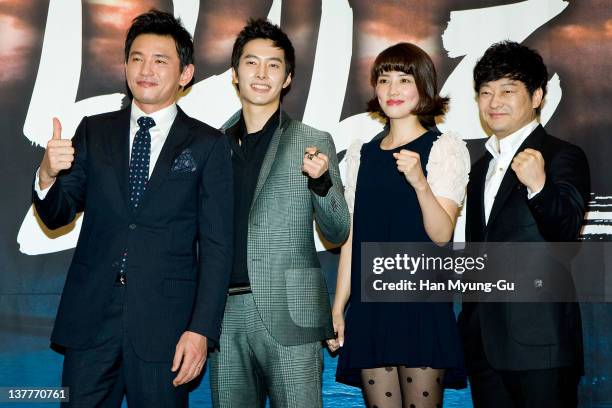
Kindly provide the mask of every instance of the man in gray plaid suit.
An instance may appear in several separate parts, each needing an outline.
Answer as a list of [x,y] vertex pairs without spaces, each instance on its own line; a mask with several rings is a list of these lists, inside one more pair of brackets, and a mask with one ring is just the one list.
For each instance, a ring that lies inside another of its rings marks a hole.
[[327,240],[336,244],[345,241],[349,232],[349,215],[343,193],[334,144],[329,134],[312,128],[290,118],[280,107],[281,96],[288,90],[294,73],[295,58],[292,43],[279,27],[264,20],[250,20],[236,39],[232,55],[233,82],[239,92],[242,108],[223,127],[231,145],[234,176],[234,244],[235,252],[230,287],[222,327],[219,351],[210,355],[212,400],[215,407],[264,407],[268,397],[272,407],[321,407],[322,340],[334,337],[327,289],[315,248],[312,225],[314,219]]

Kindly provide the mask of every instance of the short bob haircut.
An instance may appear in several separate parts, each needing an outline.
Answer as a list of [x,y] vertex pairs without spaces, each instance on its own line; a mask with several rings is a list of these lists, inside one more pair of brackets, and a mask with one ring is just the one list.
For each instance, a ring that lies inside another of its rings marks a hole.
[[[508,41],[503,41],[491,45],[475,66],[473,74],[475,91],[479,93],[480,89],[485,83],[495,81],[503,78],[507,78],[521,82],[525,85],[531,97],[537,89],[541,88],[543,92],[543,100],[546,94],[548,78],[548,72],[542,58],[538,52],[516,42]],[[540,112],[541,106],[536,109],[536,113]]]
[[[449,98],[439,96],[438,92],[436,71],[433,63],[428,54],[416,45],[409,43],[398,43],[382,51],[376,58],[371,69],[370,80],[372,87],[376,87],[379,76],[386,72],[397,71],[413,75],[419,95],[419,101],[412,113],[416,115],[423,127],[431,127],[435,125],[435,117],[446,113]],[[368,112],[379,114],[388,121],[388,120],[376,96],[368,102]]]
[[194,47],[191,35],[184,27],[180,19],[175,18],[172,14],[153,9],[149,10],[151,11],[141,14],[132,20],[132,24],[127,33],[124,50],[125,56],[125,62],[127,63],[132,44],[137,36],[144,34],[152,34],[171,37],[175,43],[180,62],[180,67],[181,73],[187,65],[193,64]]

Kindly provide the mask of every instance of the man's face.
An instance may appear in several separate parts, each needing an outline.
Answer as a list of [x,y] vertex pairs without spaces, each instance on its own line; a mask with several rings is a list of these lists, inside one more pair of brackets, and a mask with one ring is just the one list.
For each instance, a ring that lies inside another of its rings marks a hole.
[[152,113],[168,106],[174,102],[180,86],[186,86],[192,78],[194,69],[193,65],[186,65],[181,73],[180,62],[173,37],[153,34],[141,34],[135,38],[131,46],[127,61],[125,65],[127,83],[130,90],[138,107],[147,113]]
[[285,64],[284,51],[274,46],[273,42],[268,39],[256,39],[250,41],[244,46],[237,70],[232,70],[233,83],[237,84],[242,105],[262,106],[275,108],[279,105],[282,90],[291,84],[291,75],[285,77]]
[[541,105],[543,93],[539,87],[531,96],[523,82],[507,78],[484,83],[481,87],[477,97],[480,114],[482,118],[493,132],[499,139],[503,138],[517,131],[535,119],[536,115],[535,109]]

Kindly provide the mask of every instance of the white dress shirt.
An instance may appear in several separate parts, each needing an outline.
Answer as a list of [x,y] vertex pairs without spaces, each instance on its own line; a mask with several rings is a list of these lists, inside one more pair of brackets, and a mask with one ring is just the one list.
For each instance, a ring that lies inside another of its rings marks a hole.
[[[538,125],[538,121],[534,120],[519,130],[499,140],[494,134],[487,141],[485,146],[494,158],[489,163],[488,170],[486,176],[484,194],[485,222],[488,224],[490,214],[494,201],[506,172],[510,167],[519,147]],[[534,197],[539,192],[533,192],[528,189],[528,199]]]
[[[149,171],[149,178],[151,176],[164,144],[168,136],[171,127],[177,115],[177,108],[176,104],[172,104],[165,108],[150,114],[144,113],[132,100],[130,120],[129,147],[129,155],[131,159],[131,152],[136,132],[139,130],[138,119],[143,116],[150,116],[155,122],[155,126],[149,129],[151,137],[151,145]],[[34,187],[39,199],[43,200],[47,194],[52,185],[42,191],[39,186],[39,170],[37,170]]]

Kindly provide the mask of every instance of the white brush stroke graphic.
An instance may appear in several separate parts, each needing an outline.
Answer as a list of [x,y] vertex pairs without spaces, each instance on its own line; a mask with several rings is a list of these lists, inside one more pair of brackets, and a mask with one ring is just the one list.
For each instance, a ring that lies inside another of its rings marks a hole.
[[[39,69],[23,131],[25,136],[36,145],[45,146],[51,133],[51,118],[56,115],[62,121],[64,137],[71,136],[83,116],[116,110],[120,108],[124,94],[119,93],[94,97],[75,102],[80,77],[82,29],[80,0],[50,0],[49,9]],[[439,124],[440,130],[453,129],[467,139],[481,138],[486,136],[480,125],[471,78],[473,67],[486,48],[495,42],[508,39],[520,42],[565,9],[569,2],[558,0],[529,0],[497,7],[451,12],[449,24],[443,35],[443,44],[450,58],[464,57],[442,87],[442,94],[451,96],[452,102],[445,123]],[[352,56],[353,12],[347,0],[321,0],[322,11],[311,83],[303,119],[306,124],[331,133],[338,152],[345,150],[356,137],[367,141],[382,130],[382,125],[363,113],[340,120]],[[211,76],[193,85],[189,92],[178,101],[187,114],[219,128],[230,115],[240,109],[240,103],[231,81],[231,69],[220,74]],[[43,231],[44,227],[29,208],[17,237],[21,252],[31,255],[44,254],[74,248],[80,229],[80,219],[57,232]],[[181,18],[188,31],[195,33],[199,10],[199,0],[174,0],[174,14]],[[561,99],[560,80],[556,74],[550,79],[547,99],[542,114],[543,125],[549,120]],[[270,21],[280,25],[282,0],[274,0],[268,15]],[[315,234],[317,250],[322,250],[326,247]],[[462,239],[463,225],[458,223],[456,238]],[[342,175],[345,163],[340,163]]]
[[[62,137],[72,137],[81,119],[86,116],[120,109],[124,94],[118,93],[93,97],[76,102],[82,59],[82,13],[81,0],[50,0],[38,72],[23,129],[23,133],[32,143],[45,147],[52,133],[52,117],[59,117],[63,126]],[[75,247],[80,230],[80,222],[75,221],[71,225],[56,231],[43,230],[42,224],[35,216],[31,207],[26,214],[17,237],[21,252],[30,255],[51,253]]]
[[[505,40],[521,42],[540,27],[562,12],[568,5],[568,1],[556,0],[529,0],[518,3],[480,9],[451,12],[448,26],[442,35],[443,45],[451,58],[465,56],[447,79],[441,91],[442,95],[450,96],[451,102],[443,123],[437,124],[441,131],[453,130],[459,132],[464,139],[475,139],[488,137],[481,125],[474,93],[472,72],[477,61],[491,44]],[[556,109],[561,98],[561,90],[556,73],[548,83],[548,92],[541,117],[542,125],[546,124]]]

